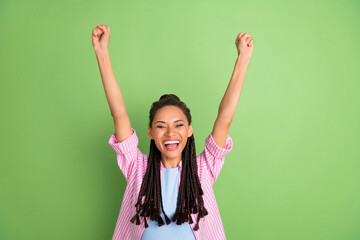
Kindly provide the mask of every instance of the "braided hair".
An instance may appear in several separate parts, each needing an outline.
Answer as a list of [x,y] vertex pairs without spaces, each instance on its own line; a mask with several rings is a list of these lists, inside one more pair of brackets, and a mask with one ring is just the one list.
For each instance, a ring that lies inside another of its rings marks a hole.
[[[200,218],[204,218],[208,213],[204,206],[203,197],[204,193],[201,187],[200,181],[198,176],[194,136],[192,133],[191,137],[188,137],[186,145],[182,153],[182,169],[176,211],[170,221],[164,210],[162,200],[160,174],[160,167],[161,153],[156,146],[155,141],[151,139],[147,168],[142,183],[137,202],[135,205],[136,209],[136,215],[130,220],[133,224],[136,219],[136,225],[140,225],[140,216],[144,218],[145,228],[148,228],[146,217],[150,217],[151,221],[157,221],[159,227],[163,226],[164,222],[161,216],[160,208],[164,215],[167,226],[172,221],[179,225],[185,222],[193,223],[191,215],[198,213],[197,218],[197,222],[194,228],[194,232],[199,229],[199,222]],[[187,118],[189,126],[191,123],[191,114],[185,103],[180,100],[175,94],[163,94],[160,99],[152,104],[149,116],[149,127],[151,127],[156,112],[161,108],[168,105],[177,106],[183,111]],[[144,196],[144,202],[142,202]]]

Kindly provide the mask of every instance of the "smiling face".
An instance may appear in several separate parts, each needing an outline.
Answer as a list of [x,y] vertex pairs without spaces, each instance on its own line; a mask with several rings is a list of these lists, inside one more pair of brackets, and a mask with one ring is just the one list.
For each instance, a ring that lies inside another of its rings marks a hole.
[[[192,124],[188,125],[188,122],[186,116],[180,108],[176,106],[164,106],[157,111],[154,117],[151,128],[149,126],[148,132],[148,136],[155,141],[157,147],[161,153],[163,163],[165,167],[169,166],[176,167],[180,161],[182,156],[182,152],[186,145],[188,137],[190,137],[193,133]],[[180,142],[178,146],[175,150],[167,149],[165,146],[164,142],[170,139],[173,140],[179,140]]]

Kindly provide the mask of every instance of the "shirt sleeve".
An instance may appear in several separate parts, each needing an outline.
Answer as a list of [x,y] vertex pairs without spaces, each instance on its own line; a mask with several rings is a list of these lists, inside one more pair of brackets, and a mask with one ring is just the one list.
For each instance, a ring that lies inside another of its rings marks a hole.
[[118,165],[122,172],[127,182],[137,161],[142,155],[141,151],[138,148],[138,137],[137,137],[135,129],[131,128],[132,134],[131,136],[121,142],[118,142],[115,133],[110,137],[109,142],[110,146],[116,151]]
[[225,160],[225,156],[231,151],[233,147],[233,143],[232,138],[228,135],[226,140],[225,147],[226,148],[223,148],[217,145],[211,133],[206,139],[205,142],[205,148],[201,156],[206,166],[207,167],[203,166],[209,171],[210,179],[211,183],[214,184],[218,177],[223,166]]

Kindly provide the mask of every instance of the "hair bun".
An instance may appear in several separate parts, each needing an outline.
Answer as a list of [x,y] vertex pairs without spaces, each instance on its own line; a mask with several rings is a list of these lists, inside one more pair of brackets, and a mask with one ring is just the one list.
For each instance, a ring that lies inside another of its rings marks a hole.
[[174,94],[165,94],[161,96],[159,100],[170,98],[177,99],[175,100],[180,101],[179,97]]

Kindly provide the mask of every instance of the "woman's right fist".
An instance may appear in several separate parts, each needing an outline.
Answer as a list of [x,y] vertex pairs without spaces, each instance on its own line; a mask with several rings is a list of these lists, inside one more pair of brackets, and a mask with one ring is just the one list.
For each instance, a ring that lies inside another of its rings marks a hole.
[[97,27],[92,30],[92,44],[94,48],[95,51],[106,49],[108,47],[110,38],[110,28],[106,25],[102,25],[98,24]]

